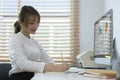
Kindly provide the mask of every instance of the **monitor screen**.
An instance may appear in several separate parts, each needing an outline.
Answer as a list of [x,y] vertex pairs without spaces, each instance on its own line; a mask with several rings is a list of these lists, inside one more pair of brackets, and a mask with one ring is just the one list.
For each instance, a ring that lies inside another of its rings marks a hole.
[[95,63],[100,64],[104,64],[109,66],[110,68],[111,66],[111,55],[113,51],[112,52],[113,48],[113,20],[112,16],[113,18],[113,12],[111,8],[110,10],[103,15],[100,19],[95,22],[94,27],[94,59]]

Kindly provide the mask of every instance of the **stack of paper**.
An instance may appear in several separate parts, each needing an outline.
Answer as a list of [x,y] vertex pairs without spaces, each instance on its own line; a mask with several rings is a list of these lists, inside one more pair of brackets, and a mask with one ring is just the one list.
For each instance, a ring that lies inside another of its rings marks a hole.
[[90,70],[85,70],[84,75],[84,76],[98,78],[115,78],[116,76],[116,71],[114,70],[99,70],[94,69]]

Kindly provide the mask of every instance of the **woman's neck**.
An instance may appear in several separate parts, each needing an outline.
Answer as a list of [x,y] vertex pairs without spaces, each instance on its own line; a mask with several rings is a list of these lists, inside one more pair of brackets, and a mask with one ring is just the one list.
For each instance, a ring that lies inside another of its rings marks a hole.
[[26,33],[25,31],[21,31],[21,33],[25,36],[30,39],[30,34]]

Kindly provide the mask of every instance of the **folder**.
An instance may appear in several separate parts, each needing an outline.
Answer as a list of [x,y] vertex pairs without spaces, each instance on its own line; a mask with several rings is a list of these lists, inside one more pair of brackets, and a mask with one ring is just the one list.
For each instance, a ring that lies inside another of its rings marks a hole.
[[85,76],[92,77],[96,78],[94,77],[99,78],[115,78],[116,77],[116,73],[118,73],[114,70],[102,70],[93,69],[89,70],[85,70],[84,75]]

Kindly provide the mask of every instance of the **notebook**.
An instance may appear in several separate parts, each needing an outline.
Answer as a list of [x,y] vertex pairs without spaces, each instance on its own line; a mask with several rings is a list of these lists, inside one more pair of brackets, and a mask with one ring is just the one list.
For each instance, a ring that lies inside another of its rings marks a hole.
[[92,70],[85,70],[84,72],[84,76],[92,77],[101,78],[115,78],[116,76],[116,71],[114,70],[100,70],[94,69],[96,70],[90,69]]

